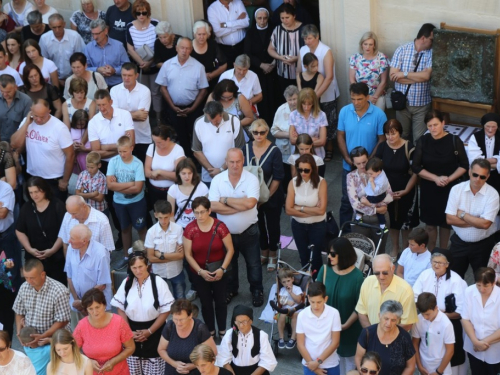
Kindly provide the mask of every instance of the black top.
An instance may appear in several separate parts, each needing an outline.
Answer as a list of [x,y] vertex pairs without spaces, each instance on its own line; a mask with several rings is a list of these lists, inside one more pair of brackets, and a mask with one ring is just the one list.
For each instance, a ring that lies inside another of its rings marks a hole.
[[306,88],[310,88],[313,90],[316,88],[319,72],[316,73],[311,80],[308,81],[304,79],[303,74],[303,72],[299,73],[299,74],[301,86],[302,89]]
[[[392,149],[386,142],[382,142],[377,148],[375,156],[379,158],[383,161],[383,169],[386,174],[393,192],[403,190],[406,188],[408,182],[411,177],[410,173],[410,162],[406,154],[405,144],[398,149]],[[414,149],[413,143],[409,142],[408,145],[408,151],[410,159],[411,160]]]
[[27,90],[26,86],[22,86],[17,89],[22,92],[29,96],[32,100],[34,102],[39,99],[45,99],[49,104],[50,114],[54,116],[55,115],[56,109],[53,104],[54,101],[60,99],[58,89],[54,86],[50,84],[46,83],[44,87],[41,90],[34,92]]
[[46,23],[45,26],[43,33],[39,35],[34,34],[31,29],[29,25],[24,26],[21,31],[21,37],[23,42],[27,40],[28,39],[32,39],[38,42],[39,42],[42,35],[52,30],[50,28]]
[[251,61],[251,65],[250,69],[256,73],[262,72],[260,65],[262,63],[271,63],[274,59],[267,52],[274,27],[270,23],[266,30],[258,30],[254,24],[247,32],[244,42],[244,49],[245,53],[249,56]]
[[378,375],[401,375],[406,365],[406,362],[415,355],[415,351],[410,334],[400,327],[398,325],[399,334],[393,342],[387,345],[381,343],[378,337],[377,332],[378,323],[362,329],[358,342],[366,351],[372,351],[376,352],[380,355],[382,363],[381,369]]
[[172,48],[167,48],[163,45],[159,39],[155,40],[154,49],[154,53],[153,64],[162,63],[176,56],[177,55],[176,48],[175,48],[177,44],[178,39],[182,36],[175,34],[174,40]]
[[117,40],[123,43],[124,48],[127,52],[126,37],[127,24],[135,20],[132,14],[132,6],[129,2],[129,7],[124,11],[119,10],[115,4],[107,8],[105,21],[108,26],[108,34],[110,38]]
[[209,73],[215,70],[227,62],[226,56],[222,53],[217,43],[213,40],[208,39],[207,42],[208,45],[207,50],[204,54],[199,54],[193,49],[191,53],[191,57],[192,57],[202,64],[205,68],[206,73]]

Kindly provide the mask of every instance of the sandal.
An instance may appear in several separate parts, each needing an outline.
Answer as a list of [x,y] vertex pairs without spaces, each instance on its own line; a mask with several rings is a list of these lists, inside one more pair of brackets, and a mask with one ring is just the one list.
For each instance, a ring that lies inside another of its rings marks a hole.
[[227,292],[226,295],[226,304],[229,305],[229,304],[233,298],[237,296],[238,294],[238,292]]
[[[271,257],[271,255],[268,259],[267,268],[267,272],[270,273],[275,271],[277,266],[277,256]],[[276,261],[274,264],[273,261]]]
[[262,265],[267,265],[269,260],[269,256],[264,256],[262,255],[260,256],[261,260],[261,265],[264,266]]
[[333,156],[333,151],[329,151],[327,150],[325,155],[324,162],[328,162],[332,160]]

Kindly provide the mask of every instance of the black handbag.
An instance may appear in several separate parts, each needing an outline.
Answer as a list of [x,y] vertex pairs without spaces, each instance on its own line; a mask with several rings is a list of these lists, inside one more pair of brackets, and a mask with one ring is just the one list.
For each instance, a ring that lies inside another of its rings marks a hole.
[[[392,91],[391,94],[391,100],[392,106],[394,110],[404,110],[406,107],[407,96],[411,85],[410,83],[407,87],[406,91],[404,94],[400,91]],[[414,72],[416,72],[421,60],[422,56],[422,54],[420,54],[418,61],[415,67]]]
[[[215,272],[218,269],[222,267],[224,260],[224,259],[210,263],[208,262],[211,250],[211,247],[217,231],[218,226],[222,223],[219,221],[216,225],[214,230],[209,244],[208,251],[205,263],[205,270],[206,270],[211,273]],[[230,271],[231,269],[231,263],[226,270],[226,271]]]
[[326,215],[326,246],[328,246],[328,243],[335,238],[338,237],[339,232],[339,228],[338,224],[337,224],[333,214],[333,211],[328,211]]
[[457,308],[456,303],[456,299],[455,294],[451,294],[445,297],[444,301],[445,303],[445,312],[447,313],[451,313],[455,312]]

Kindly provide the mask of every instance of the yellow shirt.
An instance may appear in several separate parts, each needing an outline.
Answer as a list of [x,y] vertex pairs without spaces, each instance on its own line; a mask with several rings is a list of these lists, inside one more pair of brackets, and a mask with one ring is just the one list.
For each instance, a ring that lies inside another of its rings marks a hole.
[[403,314],[401,318],[401,324],[415,324],[418,320],[413,291],[410,285],[403,279],[395,275],[389,287],[381,294],[380,284],[374,274],[365,279],[362,285],[358,302],[355,310],[360,314],[367,315],[371,324],[375,324],[379,322],[380,305],[387,300],[394,300],[400,302],[403,307]]

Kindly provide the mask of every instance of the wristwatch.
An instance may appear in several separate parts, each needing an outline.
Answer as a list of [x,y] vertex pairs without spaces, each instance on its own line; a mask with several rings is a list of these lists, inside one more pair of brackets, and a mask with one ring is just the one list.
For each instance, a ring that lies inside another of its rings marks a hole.
[[464,210],[460,215],[459,218],[463,220],[466,213]]
[[323,364],[323,360],[322,360],[319,358],[317,358],[316,361],[317,361],[319,365]]
[[226,28],[227,28],[227,23],[223,23],[223,27]]
[[225,274],[227,270],[223,267],[221,267],[223,266],[219,267],[223,272]]
[[406,71],[404,73],[404,78],[407,78],[409,73],[410,72]]
[[223,201],[224,205],[226,205],[227,207],[227,203],[228,197],[225,197],[224,202]]

